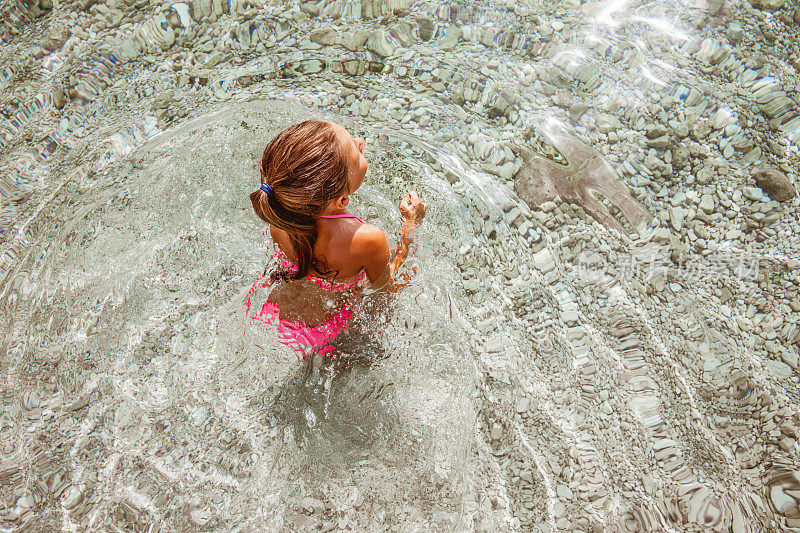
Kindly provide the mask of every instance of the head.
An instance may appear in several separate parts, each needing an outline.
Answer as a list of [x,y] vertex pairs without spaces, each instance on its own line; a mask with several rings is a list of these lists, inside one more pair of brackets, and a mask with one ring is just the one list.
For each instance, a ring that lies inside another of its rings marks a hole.
[[269,185],[273,191],[269,194],[260,189],[249,195],[255,211],[263,221],[288,233],[298,260],[299,270],[294,278],[298,279],[306,276],[312,268],[322,275],[328,269],[313,258],[313,248],[317,235],[317,222],[321,214],[341,212],[348,204],[350,195],[358,189],[363,182],[367,167],[363,152],[363,140],[354,138],[340,125],[320,120],[308,120],[289,127],[278,134],[266,146],[261,161],[261,182]]

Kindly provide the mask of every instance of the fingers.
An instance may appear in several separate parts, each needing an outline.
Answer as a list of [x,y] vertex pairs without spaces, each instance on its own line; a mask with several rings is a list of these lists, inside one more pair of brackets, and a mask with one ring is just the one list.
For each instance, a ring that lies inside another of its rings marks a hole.
[[404,195],[403,201],[408,203],[409,205],[413,205],[417,204],[421,202],[424,203],[419,196],[415,190],[411,190]]
[[415,190],[411,190],[405,194],[400,204],[401,210],[415,211],[420,214],[424,214],[426,207],[426,202],[422,199],[419,196]]

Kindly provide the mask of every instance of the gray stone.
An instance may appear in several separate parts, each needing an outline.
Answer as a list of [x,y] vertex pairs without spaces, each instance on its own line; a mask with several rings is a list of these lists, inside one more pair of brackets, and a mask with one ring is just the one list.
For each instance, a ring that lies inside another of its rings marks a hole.
[[67,510],[70,510],[77,506],[83,499],[83,494],[79,487],[75,486],[71,486],[65,493],[62,499],[62,503]]
[[338,39],[338,32],[332,28],[326,27],[327,28],[322,28],[312,31],[309,35],[309,39],[313,42],[325,46],[332,45],[336,43]]
[[517,406],[517,413],[521,414],[527,412],[529,408],[530,401],[527,397],[523,397],[518,401]]
[[63,83],[58,81],[53,83],[52,90],[52,101],[55,108],[59,110],[63,108],[67,101],[67,96],[64,85]]
[[439,43],[439,47],[443,50],[452,50],[458,43],[462,35],[462,31],[459,27],[455,26],[450,26],[445,30],[445,34]]
[[743,196],[748,199],[755,202],[761,201],[763,198],[763,194],[761,189],[757,187],[743,187],[742,192]]
[[679,207],[674,207],[669,210],[669,214],[670,222],[672,226],[676,231],[680,231],[682,229],[684,221],[686,214],[686,209]]
[[800,357],[798,354],[784,350],[781,354],[782,361],[788,365],[793,369],[797,369],[800,364]]
[[722,151],[723,156],[727,159],[730,159],[733,155],[735,150],[733,146],[729,144],[724,147]]
[[707,12],[711,15],[717,15],[723,7],[725,0],[706,0],[706,6]]
[[389,35],[384,29],[380,28],[373,31],[370,35],[366,43],[367,49],[375,53],[382,58],[385,58],[393,55],[395,51],[395,45],[391,43]]
[[792,376],[792,368],[785,363],[781,361],[771,360],[767,360],[766,363],[767,368],[776,376],[780,378],[787,379]]
[[690,151],[688,147],[684,146],[678,146],[672,150],[672,164],[674,169],[679,170],[684,169],[688,164],[690,157]]
[[730,24],[726,31],[726,35],[729,41],[734,44],[740,42],[744,34],[744,29],[737,23],[735,22]]
[[412,26],[405,21],[401,21],[390,27],[390,34],[403,46],[409,46],[415,43]]
[[618,130],[622,125],[618,118],[612,115],[607,113],[603,113],[597,117],[596,121],[598,129],[603,133],[607,133]]
[[435,25],[431,19],[427,17],[417,17],[418,33],[421,40],[426,41],[430,40],[432,36],[435,29]]
[[701,198],[698,206],[701,210],[707,214],[710,214],[714,211],[715,203],[712,195],[708,194],[704,194]]
[[346,48],[351,51],[355,51],[359,49],[365,45],[370,36],[368,32],[364,30],[359,30],[352,33],[347,33],[342,40],[342,45]]
[[563,484],[559,484],[556,488],[556,492],[559,498],[569,500],[573,498],[573,493],[571,489],[567,485]]
[[587,104],[576,102],[570,105],[569,109],[570,119],[577,123],[588,110],[589,106]]
[[70,36],[70,32],[66,27],[61,29],[50,32],[47,37],[44,38],[41,44],[44,49],[52,52],[62,46]]
[[647,145],[652,148],[665,148],[670,144],[670,139],[668,135],[662,135],[662,136],[655,138],[647,140]]
[[538,269],[544,273],[547,273],[555,268],[555,264],[549,249],[545,248],[533,255],[534,264]]
[[302,12],[307,14],[307,15],[315,17],[319,15],[321,10],[319,5],[312,1],[308,1],[301,4],[300,8]]
[[212,5],[211,0],[193,0],[191,13],[194,20],[198,21],[211,15],[212,11]]
[[664,126],[660,124],[655,124],[657,125],[653,125],[646,129],[646,137],[649,139],[654,139],[668,134],[668,129]]

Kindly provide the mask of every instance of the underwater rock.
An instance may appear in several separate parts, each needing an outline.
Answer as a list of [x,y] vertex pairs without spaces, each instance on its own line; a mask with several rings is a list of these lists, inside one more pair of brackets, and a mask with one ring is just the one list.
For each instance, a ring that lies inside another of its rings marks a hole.
[[49,33],[48,36],[43,39],[41,46],[46,50],[51,52],[54,51],[62,46],[70,36],[69,28],[63,28]]
[[366,43],[367,49],[373,52],[382,58],[384,58],[394,55],[395,47],[390,41],[388,33],[382,29],[377,29],[371,33]]
[[457,26],[449,26],[445,31],[444,36],[439,43],[439,47],[443,50],[447,51],[451,50],[456,46],[460,39],[462,35],[462,30]]
[[781,201],[781,202],[790,200],[798,194],[790,178],[778,169],[769,167],[765,167],[756,171],[753,176],[756,183],[772,200]]
[[712,195],[708,194],[703,194],[698,205],[698,206],[704,213],[709,214],[713,212],[715,205],[714,199]]
[[800,515],[800,503],[797,496],[800,483],[795,472],[781,468],[776,468],[767,484],[767,501],[771,508],[777,512],[785,516],[795,518]]
[[63,82],[56,81],[53,85],[51,96],[54,107],[59,110],[63,108],[67,101],[67,96]]
[[760,202],[763,197],[763,193],[761,188],[755,187],[743,187],[742,192],[743,196],[749,200],[756,202]]
[[432,36],[435,29],[435,25],[431,19],[423,16],[417,18],[418,30],[419,36],[421,40],[426,41],[430,40]]
[[406,0],[402,0],[390,2],[386,0],[366,0],[361,3],[361,15],[362,19],[366,20],[383,17],[384,16],[393,13],[397,14],[407,9],[408,2]]
[[197,21],[210,16],[212,11],[212,5],[211,0],[193,0],[191,14],[192,12],[192,18]]
[[167,22],[165,15],[162,13],[157,15],[140,26],[135,29],[133,37],[134,41],[142,51],[148,50],[155,46],[159,47],[162,51],[171,47],[175,40],[174,30]]
[[524,163],[514,176],[515,190],[531,208],[537,208],[542,204],[558,196],[581,207],[600,223],[623,234],[628,233],[609,211],[607,207],[595,197],[595,193],[600,193],[619,209],[634,229],[639,230],[652,219],[652,215],[631,196],[626,186],[618,180],[614,170],[601,154],[571,135],[557,122],[553,120],[548,122],[540,130],[543,135],[561,154],[566,159],[567,165],[556,163],[526,147],[513,145],[521,153]]
[[676,231],[680,232],[683,226],[687,211],[686,209],[679,207],[674,207],[669,210],[669,216],[670,222],[672,226]]
[[754,7],[762,10],[775,11],[780,9],[784,4],[786,0],[752,0],[751,4]]
[[391,35],[403,46],[409,46],[413,44],[415,40],[413,36],[413,28],[407,22],[401,21],[393,25],[389,30]]
[[315,43],[323,46],[327,46],[335,44],[339,38],[338,33],[334,28],[328,27],[324,27],[313,31],[309,35],[309,39]]
[[364,30],[359,30],[352,33],[347,33],[342,39],[342,45],[346,48],[351,51],[355,51],[362,47],[367,41],[370,37],[370,34]]
[[706,7],[708,13],[712,15],[717,15],[722,9],[724,5],[724,0],[707,0]]

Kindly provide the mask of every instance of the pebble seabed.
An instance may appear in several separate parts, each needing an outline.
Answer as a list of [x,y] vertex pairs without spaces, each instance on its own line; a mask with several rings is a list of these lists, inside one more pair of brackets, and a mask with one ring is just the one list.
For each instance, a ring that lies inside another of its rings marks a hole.
[[[800,6],[793,0],[448,2],[197,0],[188,1],[7,1],[0,10],[0,363],[4,378],[0,419],[0,527],[5,531],[351,530],[356,531],[800,531],[800,476],[798,363],[800,347],[800,206],[795,188],[800,138]],[[416,254],[419,274],[371,342],[392,356],[311,389],[295,358],[271,339],[242,335],[241,298],[264,263],[263,232],[247,209],[246,194],[257,185],[255,159],[269,136],[306,116],[327,116],[366,136],[370,177],[355,201],[359,213],[385,228],[398,227],[391,207],[405,190],[415,186],[430,204]],[[567,132],[558,142],[547,131]]]

